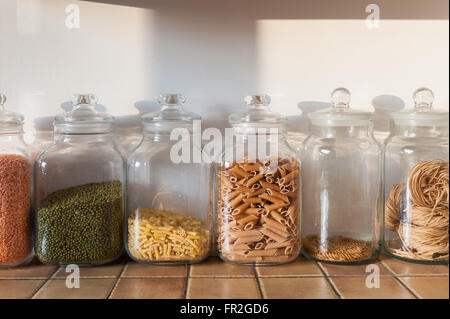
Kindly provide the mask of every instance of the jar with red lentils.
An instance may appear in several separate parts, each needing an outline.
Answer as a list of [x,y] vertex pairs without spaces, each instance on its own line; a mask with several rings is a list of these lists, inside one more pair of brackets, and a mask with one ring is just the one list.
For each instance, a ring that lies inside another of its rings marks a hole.
[[32,256],[32,243],[30,219],[31,167],[31,161],[28,153],[28,149],[23,139],[23,126],[24,116],[7,110],[4,106],[6,99],[5,95],[0,94],[0,268],[5,267],[11,267],[21,265],[29,261]]

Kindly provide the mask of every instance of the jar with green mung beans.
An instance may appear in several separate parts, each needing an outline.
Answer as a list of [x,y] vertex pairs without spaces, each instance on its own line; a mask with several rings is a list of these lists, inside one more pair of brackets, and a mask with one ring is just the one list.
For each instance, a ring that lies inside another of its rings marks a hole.
[[80,94],[73,97],[73,109],[55,117],[54,124],[55,142],[41,153],[36,161],[35,178],[35,253],[42,263],[59,265],[74,264],[84,266],[105,264],[114,260],[121,256],[123,252],[124,190],[125,180],[124,161],[113,141],[112,131],[113,117],[100,111],[102,107],[97,105],[95,96],[88,94]]

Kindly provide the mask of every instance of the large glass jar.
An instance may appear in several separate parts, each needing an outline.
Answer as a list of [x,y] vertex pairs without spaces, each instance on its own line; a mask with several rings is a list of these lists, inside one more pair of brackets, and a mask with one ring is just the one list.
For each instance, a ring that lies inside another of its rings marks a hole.
[[362,263],[377,257],[379,250],[381,226],[381,170],[382,148],[375,140],[372,129],[372,114],[349,108],[350,92],[342,87],[332,92],[331,100],[333,104],[332,108],[310,113],[310,132],[305,142],[302,158],[303,164],[303,236],[303,252],[309,258],[328,263]]
[[[212,241],[212,201],[210,193],[211,173],[211,164],[202,162],[201,157],[201,143],[196,143],[197,139],[201,138],[194,128],[196,125],[200,126],[200,116],[184,110],[185,97],[178,94],[165,94],[160,97],[161,110],[143,115],[144,136],[140,144],[128,158],[127,163],[128,180],[126,249],[130,257],[138,262],[150,264],[183,264],[200,262],[209,255]],[[200,158],[196,158],[194,153],[200,154]]]
[[449,124],[448,113],[432,110],[434,95],[429,89],[421,88],[414,93],[415,109],[391,113],[391,133],[385,144],[385,164],[384,173],[385,183],[384,232],[384,251],[389,255],[408,261],[420,263],[448,263],[449,257]]
[[216,176],[216,225],[218,253],[224,261],[247,265],[274,265],[288,262],[297,258],[301,250],[300,233],[301,190],[300,177],[300,162],[296,152],[286,143],[285,118],[269,109],[270,97],[266,95],[255,95],[246,97],[247,109],[243,112],[230,115],[229,121],[232,126],[232,139],[226,134],[226,142],[221,163],[217,165]]
[[92,95],[75,95],[73,99],[73,109],[69,112],[56,116],[54,121],[55,143],[40,154],[36,162],[35,171],[36,242],[35,252],[41,262],[49,264],[63,264],[95,265],[107,263],[119,257],[123,251],[123,196],[125,175],[123,159],[114,144],[111,132],[113,117],[105,113],[96,111],[96,98]]
[[23,124],[24,118],[22,115],[14,113],[5,109],[4,104],[7,98],[2,94],[0,94],[0,267],[11,267],[23,264],[31,259],[32,253],[32,243],[30,222],[31,178],[31,164],[27,147],[23,139]]

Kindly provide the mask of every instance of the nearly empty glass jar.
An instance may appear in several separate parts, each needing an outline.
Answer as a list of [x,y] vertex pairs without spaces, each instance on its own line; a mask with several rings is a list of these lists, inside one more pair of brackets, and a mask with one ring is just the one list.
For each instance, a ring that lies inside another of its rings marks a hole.
[[113,141],[112,130],[113,117],[105,113],[96,110],[97,105],[95,96],[88,94],[80,94],[73,97],[73,109],[54,118],[55,143],[40,154],[36,161],[35,176],[35,193],[36,224],[35,235],[36,239],[35,252],[40,261],[47,264],[59,264],[98,265],[113,261],[123,253],[123,196],[125,176],[123,160]]
[[300,172],[301,168],[297,153],[286,142],[285,117],[270,110],[270,97],[266,95],[254,95],[246,97],[247,108],[243,112],[231,114],[228,119],[232,126],[233,140],[227,138],[222,158],[216,169],[216,226],[218,250],[220,256],[224,261],[247,265],[261,266],[282,264],[293,260],[299,256],[301,245],[300,237],[301,187]]
[[23,126],[24,116],[10,111],[5,108],[6,96],[0,93],[0,267],[11,267],[21,265],[30,260],[32,255],[32,240],[30,223],[31,164],[28,149],[23,139]]
[[384,234],[384,250],[389,255],[403,260],[420,263],[448,263],[449,252],[449,120],[447,112],[439,111],[432,108],[434,97],[431,89],[421,88],[414,92],[415,109],[391,113],[391,133],[385,144],[385,166],[384,171],[385,181]]
[[305,142],[302,156],[303,166],[303,251],[307,257],[320,261],[331,263],[348,263],[363,262],[376,258],[379,251],[380,231],[381,162],[382,149],[373,136],[372,127],[372,114],[349,108],[350,92],[342,87],[332,92],[331,100],[334,107],[309,114],[310,122],[310,133]]
[[128,195],[126,237],[126,246],[129,256],[137,262],[152,264],[184,264],[200,262],[209,255],[212,239],[212,196],[210,192],[211,174],[211,163],[205,163],[194,155],[201,153],[201,143],[195,143],[195,139],[200,138],[199,134],[194,134],[194,125],[200,125],[201,116],[184,110],[185,97],[179,94],[163,94],[159,101],[161,107],[159,111],[146,114],[142,117],[144,135],[140,144],[128,158],[127,164],[128,178]]

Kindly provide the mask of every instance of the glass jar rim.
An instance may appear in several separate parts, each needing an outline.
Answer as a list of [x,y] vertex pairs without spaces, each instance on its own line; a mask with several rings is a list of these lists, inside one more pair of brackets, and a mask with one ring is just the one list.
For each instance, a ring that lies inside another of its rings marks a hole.
[[0,93],[0,133],[9,133],[18,132],[22,131],[24,120],[24,115],[9,110],[5,108],[5,106],[7,99],[6,95]]
[[397,112],[392,112],[390,115],[391,119],[397,122],[402,122],[409,121],[411,125],[427,125],[438,124],[434,121],[443,122],[439,124],[445,124],[446,121],[448,127],[448,119],[449,113],[444,111],[433,109],[434,95],[433,91],[425,87],[422,87],[415,90],[412,95],[414,103],[414,108],[401,111]]
[[55,133],[72,134],[86,134],[107,133],[111,131],[114,120],[113,116],[104,112],[100,112],[95,109],[98,100],[94,94],[74,94],[72,97],[72,103],[73,107],[70,111],[54,116],[54,127]]
[[331,96],[332,107],[314,112],[308,114],[310,121],[320,125],[337,125],[344,126],[351,125],[363,122],[367,122],[367,125],[371,120],[374,112],[369,112],[350,108],[351,94],[349,90],[342,87],[334,89]]

